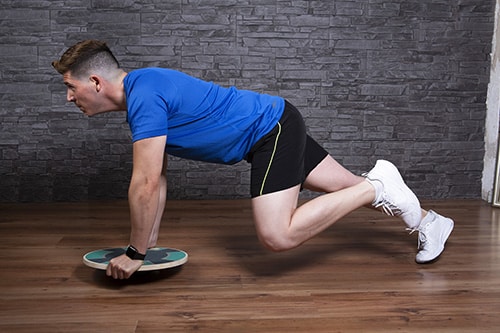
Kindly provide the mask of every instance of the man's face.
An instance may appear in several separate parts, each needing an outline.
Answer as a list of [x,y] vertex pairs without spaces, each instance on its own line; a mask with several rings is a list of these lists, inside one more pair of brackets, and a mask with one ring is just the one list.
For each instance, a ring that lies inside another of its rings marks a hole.
[[99,97],[97,83],[89,77],[83,79],[74,77],[68,72],[63,75],[64,83],[67,87],[67,102],[73,102],[86,116],[92,116],[102,112],[99,107]]

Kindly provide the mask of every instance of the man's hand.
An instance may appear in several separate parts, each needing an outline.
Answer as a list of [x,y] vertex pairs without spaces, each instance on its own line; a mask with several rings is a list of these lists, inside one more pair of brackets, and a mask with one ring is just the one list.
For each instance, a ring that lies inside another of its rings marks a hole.
[[112,259],[108,265],[106,271],[107,276],[111,276],[115,279],[127,279],[134,273],[142,266],[143,262],[142,260],[133,260],[128,257],[124,254]]

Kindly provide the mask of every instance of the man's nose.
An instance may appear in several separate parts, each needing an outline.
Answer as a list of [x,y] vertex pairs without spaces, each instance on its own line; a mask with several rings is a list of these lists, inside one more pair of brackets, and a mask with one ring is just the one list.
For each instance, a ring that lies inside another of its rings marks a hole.
[[74,102],[74,96],[73,92],[69,89],[67,89],[67,101],[70,102]]

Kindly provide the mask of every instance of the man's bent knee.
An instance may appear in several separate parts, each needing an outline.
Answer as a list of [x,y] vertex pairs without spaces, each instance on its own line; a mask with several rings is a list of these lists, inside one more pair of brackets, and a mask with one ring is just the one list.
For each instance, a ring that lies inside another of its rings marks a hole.
[[295,187],[277,192],[271,193],[258,197],[252,199],[252,205],[255,225],[259,239],[264,246],[270,250],[275,252],[284,251],[295,247],[299,245],[292,237],[290,227],[292,216],[297,206],[297,200],[300,189],[300,184]]
[[271,251],[276,252],[281,252],[292,249],[296,247],[301,244],[295,242],[291,239],[284,235],[264,235],[259,233],[258,236],[260,241],[264,247]]

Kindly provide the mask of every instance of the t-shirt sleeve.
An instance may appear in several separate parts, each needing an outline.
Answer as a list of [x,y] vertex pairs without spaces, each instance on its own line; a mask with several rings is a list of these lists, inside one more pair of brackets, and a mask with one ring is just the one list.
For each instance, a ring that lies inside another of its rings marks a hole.
[[143,139],[166,135],[168,134],[168,106],[161,96],[153,89],[148,89],[147,85],[134,88],[126,101],[128,109],[127,119],[131,130],[133,142]]

